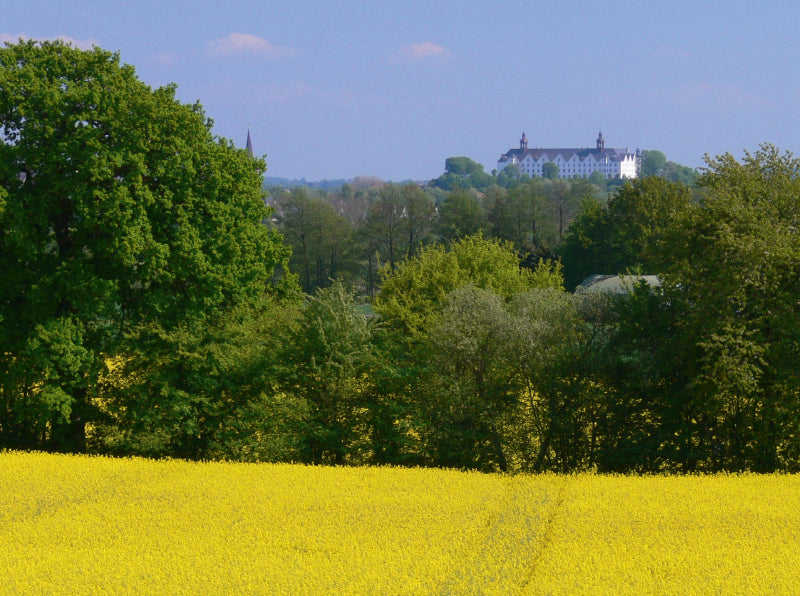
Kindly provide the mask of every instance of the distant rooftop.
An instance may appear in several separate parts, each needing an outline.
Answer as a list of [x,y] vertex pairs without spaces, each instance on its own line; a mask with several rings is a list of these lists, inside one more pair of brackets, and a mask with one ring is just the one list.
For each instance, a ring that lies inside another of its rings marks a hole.
[[630,294],[634,286],[642,281],[651,287],[658,287],[662,284],[656,275],[606,275],[596,274],[585,279],[575,290],[576,293],[595,293],[618,294]]
[[539,147],[529,149],[527,136],[523,131],[518,149],[512,149],[501,155],[499,162],[505,162],[511,159],[522,161],[527,154],[538,160],[543,156],[549,161],[555,161],[557,156],[561,156],[563,160],[568,161],[575,155],[582,161],[591,156],[597,161],[601,159],[607,159],[615,161],[621,161],[632,155],[627,148],[607,148],[601,131],[598,136],[595,148],[543,148]]

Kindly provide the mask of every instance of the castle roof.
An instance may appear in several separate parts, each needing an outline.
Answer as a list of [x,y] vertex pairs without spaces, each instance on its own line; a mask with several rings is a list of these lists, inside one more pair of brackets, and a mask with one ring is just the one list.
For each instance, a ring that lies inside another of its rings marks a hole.
[[543,155],[547,161],[554,161],[559,154],[563,160],[568,161],[576,155],[582,161],[591,156],[597,161],[604,159],[608,159],[612,161],[620,161],[626,157],[632,155],[627,148],[606,148],[602,149],[592,148],[535,148],[531,149],[512,149],[502,155],[499,161],[507,161],[515,158],[517,162],[521,162],[529,154],[534,160],[540,160]]
[[523,131],[519,149],[512,149],[502,155],[497,163],[503,163],[508,161],[521,162],[528,156],[537,161],[547,161],[554,162],[559,155],[565,161],[569,161],[577,156],[579,160],[583,161],[591,157],[596,161],[606,160],[613,161],[620,161],[634,156],[625,148],[605,148],[605,141],[601,131],[598,135],[595,148],[537,148],[529,149],[526,135]]

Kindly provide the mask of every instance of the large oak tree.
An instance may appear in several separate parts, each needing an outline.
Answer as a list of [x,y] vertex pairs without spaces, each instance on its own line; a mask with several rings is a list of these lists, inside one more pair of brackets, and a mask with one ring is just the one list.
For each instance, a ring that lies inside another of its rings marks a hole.
[[[99,420],[104,407],[98,389],[109,362],[121,362],[131,353],[158,360],[148,349],[179,355],[174,338],[198,333],[235,308],[256,307],[262,299],[290,291],[294,281],[283,274],[289,253],[278,236],[261,223],[269,216],[259,191],[265,163],[212,134],[210,123],[199,104],[185,105],[176,100],[174,86],[152,89],[138,79],[132,66],[121,64],[118,55],[98,48],[85,52],[60,42],[27,42],[0,47],[0,187],[4,195],[0,208],[0,445],[68,450],[84,450],[87,425]],[[155,402],[146,407],[181,412],[185,404]],[[174,395],[163,387],[151,387],[155,395]],[[137,404],[122,401],[129,417]],[[130,384],[146,383],[142,377],[129,379]]]

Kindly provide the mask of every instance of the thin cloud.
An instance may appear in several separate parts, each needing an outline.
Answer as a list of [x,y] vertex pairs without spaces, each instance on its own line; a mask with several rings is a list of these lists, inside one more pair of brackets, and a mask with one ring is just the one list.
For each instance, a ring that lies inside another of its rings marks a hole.
[[265,39],[251,34],[236,33],[232,33],[227,36],[216,40],[208,44],[207,49],[208,53],[213,56],[227,56],[243,54],[252,54],[264,56],[270,58],[282,58],[292,56],[296,54],[295,48],[274,45]]
[[87,50],[91,49],[95,46],[100,46],[99,40],[93,39],[77,39],[73,37],[64,35],[60,35],[48,38],[34,38],[24,33],[16,34],[12,34],[0,33],[0,43],[4,44],[9,43],[13,44],[17,43],[21,40],[26,41],[32,40],[37,41],[53,41],[58,40],[83,50]]
[[446,61],[452,59],[452,53],[445,48],[430,41],[426,41],[418,44],[413,44],[400,48],[392,57],[394,62],[414,62],[435,60],[438,61]]
[[173,53],[158,53],[151,59],[158,65],[164,67],[172,67],[178,63],[178,56]]

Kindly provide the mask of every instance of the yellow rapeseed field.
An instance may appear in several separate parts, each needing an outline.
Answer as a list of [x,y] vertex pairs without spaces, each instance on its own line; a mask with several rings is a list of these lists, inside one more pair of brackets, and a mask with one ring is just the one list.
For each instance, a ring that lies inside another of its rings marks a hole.
[[800,590],[800,476],[629,477],[588,475],[503,476],[440,470],[373,468],[317,468],[291,465],[196,463],[0,452],[0,594],[637,594],[797,594]]

